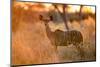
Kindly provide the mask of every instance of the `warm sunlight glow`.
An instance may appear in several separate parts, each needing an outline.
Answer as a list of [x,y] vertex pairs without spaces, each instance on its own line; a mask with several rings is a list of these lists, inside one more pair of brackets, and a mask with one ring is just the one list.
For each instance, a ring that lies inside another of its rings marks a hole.
[[[70,7],[66,10],[71,13],[79,12],[80,10],[80,6],[76,5],[67,5]],[[95,13],[95,7],[89,6],[83,6],[82,11],[82,12],[89,13]]]
[[51,8],[49,7],[53,5],[51,4],[43,4],[47,9],[45,10],[49,11],[48,7],[49,8]]
[[53,4],[42,4],[47,8],[48,8]]
[[[24,10],[28,10],[30,7],[28,6],[33,6],[34,9],[34,6],[40,7],[37,5],[43,6],[42,5],[44,6],[46,11],[48,11],[53,8],[55,8],[51,5],[53,4],[48,3],[44,3],[41,5],[39,3],[35,3],[25,2],[26,3],[21,2],[17,2],[15,5],[15,6],[19,6],[23,8]],[[66,10],[68,13],[73,13],[81,11],[80,10],[80,5],[68,5],[68,9],[67,7]],[[82,8],[82,12],[85,13],[93,13],[94,15],[95,11],[95,7],[93,6],[83,6]],[[62,6],[57,6],[62,13],[63,11],[62,10]],[[36,8],[39,10],[41,9]]]
[[95,7],[89,6],[84,6],[82,10],[82,12],[91,13],[95,13]]
[[80,6],[76,5],[68,5],[69,7],[67,11],[73,13],[81,11],[80,10]]

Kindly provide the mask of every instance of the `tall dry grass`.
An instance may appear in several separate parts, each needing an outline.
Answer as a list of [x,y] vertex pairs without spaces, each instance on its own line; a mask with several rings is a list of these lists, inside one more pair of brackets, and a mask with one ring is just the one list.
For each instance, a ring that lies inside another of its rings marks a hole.
[[[53,63],[58,62],[58,57],[53,46],[51,44],[46,34],[45,28],[44,24],[39,21],[38,16],[39,12],[38,12],[31,11],[35,9],[35,8],[31,10],[31,8],[28,10],[24,10],[24,8],[19,5],[16,5],[16,1],[14,4],[13,2],[12,11],[12,49],[11,47],[12,51],[12,65],[19,65],[34,64],[50,63]],[[38,8],[38,9],[41,7],[34,6],[32,6]]]
[[85,53],[85,61],[94,60],[96,59],[96,23],[95,18],[91,17],[92,16],[87,16],[87,18],[83,20],[79,21],[74,21],[70,23],[69,22],[69,26],[70,30],[74,30],[73,29],[81,31],[81,32],[83,36],[83,42],[84,40],[83,45],[83,49]]

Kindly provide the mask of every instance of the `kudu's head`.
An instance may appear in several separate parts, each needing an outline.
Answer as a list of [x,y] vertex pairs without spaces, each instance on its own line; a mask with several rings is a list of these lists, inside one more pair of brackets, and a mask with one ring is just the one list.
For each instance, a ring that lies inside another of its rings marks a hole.
[[53,16],[49,16],[39,15],[39,19],[45,23],[46,24],[47,24],[51,21],[53,21]]

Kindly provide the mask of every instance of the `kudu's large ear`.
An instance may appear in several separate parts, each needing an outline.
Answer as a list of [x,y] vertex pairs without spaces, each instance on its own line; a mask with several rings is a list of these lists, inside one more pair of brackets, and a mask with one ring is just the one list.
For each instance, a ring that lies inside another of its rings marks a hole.
[[50,16],[50,20],[53,21],[53,16]]
[[39,15],[39,19],[42,20],[43,20],[43,16],[41,15]]

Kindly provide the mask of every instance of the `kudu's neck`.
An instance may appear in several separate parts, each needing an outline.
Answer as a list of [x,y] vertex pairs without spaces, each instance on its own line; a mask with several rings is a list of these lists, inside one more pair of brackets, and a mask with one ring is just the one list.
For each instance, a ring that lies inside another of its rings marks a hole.
[[54,36],[54,32],[50,30],[52,29],[48,26],[50,25],[47,23],[51,21],[47,21],[43,24],[45,24],[45,27],[47,36],[50,40],[52,45],[54,45],[55,40]]
[[49,26],[48,22],[51,22],[46,20],[44,21],[45,23],[44,22],[45,26],[45,27],[47,35],[50,36],[50,33],[52,36],[52,32]]

